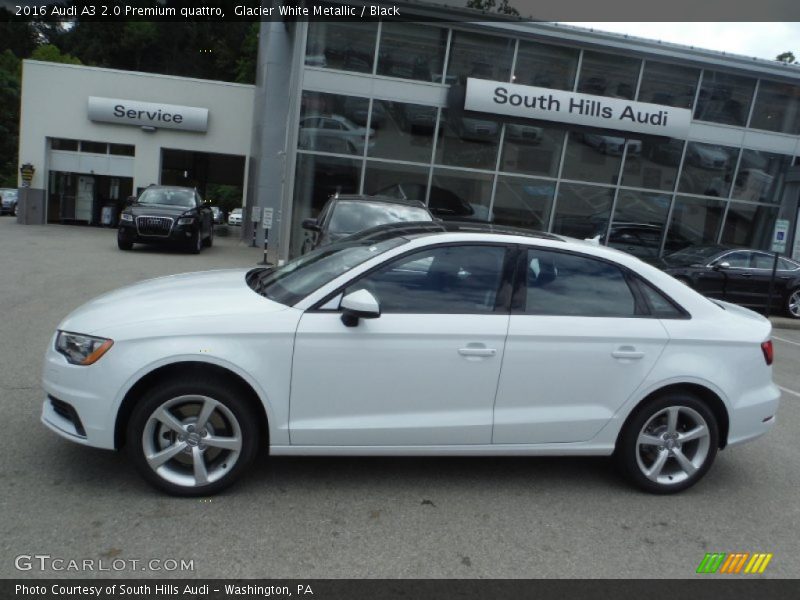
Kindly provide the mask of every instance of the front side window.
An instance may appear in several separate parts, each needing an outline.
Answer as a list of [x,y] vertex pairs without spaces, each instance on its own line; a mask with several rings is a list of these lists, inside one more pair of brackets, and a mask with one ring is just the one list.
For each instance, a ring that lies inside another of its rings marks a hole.
[[350,286],[345,293],[366,289],[378,300],[382,313],[471,314],[476,313],[488,314],[494,312],[502,275],[505,248],[497,246],[470,245],[429,248],[404,257],[362,278]]
[[607,317],[631,317],[637,315],[635,298],[621,269],[613,264],[589,257],[537,249],[529,249],[527,255],[525,313],[535,315]]
[[749,268],[752,254],[751,252],[739,251],[726,254],[717,261],[718,264],[726,263],[733,268]]

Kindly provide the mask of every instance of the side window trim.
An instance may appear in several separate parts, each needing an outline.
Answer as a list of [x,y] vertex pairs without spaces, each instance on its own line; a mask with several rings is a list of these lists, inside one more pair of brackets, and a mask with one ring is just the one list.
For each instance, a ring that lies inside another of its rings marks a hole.
[[[494,310],[489,313],[473,313],[490,315],[509,314],[512,289],[515,277],[515,265],[518,245],[500,242],[491,242],[469,241],[467,242],[443,242],[409,250],[375,266],[342,285],[309,308],[304,312],[340,312],[339,308],[334,309],[326,308],[327,304],[338,295],[344,295],[345,290],[372,274],[397,262],[402,260],[411,255],[444,247],[471,246],[486,246],[503,248],[505,250],[500,280],[497,291]],[[396,314],[429,314],[427,313],[392,313]],[[468,314],[466,313],[452,313],[456,314]]]

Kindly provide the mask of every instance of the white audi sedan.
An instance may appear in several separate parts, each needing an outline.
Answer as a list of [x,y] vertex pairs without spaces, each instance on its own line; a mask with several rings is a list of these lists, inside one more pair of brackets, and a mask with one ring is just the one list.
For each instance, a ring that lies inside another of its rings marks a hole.
[[616,250],[549,234],[533,234],[474,224],[408,223],[384,226],[312,252],[273,270],[262,268],[203,272],[165,277],[139,283],[99,297],[73,312],[60,324],[47,351],[44,368],[43,424],[67,439],[98,448],[126,450],[147,481],[174,495],[209,495],[238,480],[263,447],[274,455],[614,455],[624,474],[637,486],[654,493],[678,492],[694,484],[708,471],[719,449],[749,441],[767,432],[775,423],[780,394],[771,377],[771,323],[754,312],[723,302],[711,301],[657,269]]

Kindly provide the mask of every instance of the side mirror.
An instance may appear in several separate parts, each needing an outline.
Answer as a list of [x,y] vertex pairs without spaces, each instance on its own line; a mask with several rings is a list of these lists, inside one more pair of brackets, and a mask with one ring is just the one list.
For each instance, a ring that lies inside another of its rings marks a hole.
[[714,271],[715,270],[725,270],[730,268],[730,263],[726,261],[724,262],[718,263],[713,266]]
[[321,228],[316,219],[312,218],[309,218],[302,221],[302,228],[307,230],[319,232]]
[[137,198],[137,196],[128,196],[125,201],[125,206],[129,206],[136,202]]
[[378,301],[370,292],[365,289],[361,289],[345,296],[340,303],[340,308],[342,311],[341,319],[345,326],[350,327],[356,327],[360,318],[376,318],[380,317],[380,307]]

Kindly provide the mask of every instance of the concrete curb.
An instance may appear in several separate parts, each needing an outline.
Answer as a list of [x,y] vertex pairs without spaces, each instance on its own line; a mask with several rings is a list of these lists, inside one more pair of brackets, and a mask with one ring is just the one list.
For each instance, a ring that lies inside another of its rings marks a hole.
[[794,319],[786,317],[779,317],[771,316],[770,320],[773,326],[773,329],[794,330],[800,330],[800,319]]

